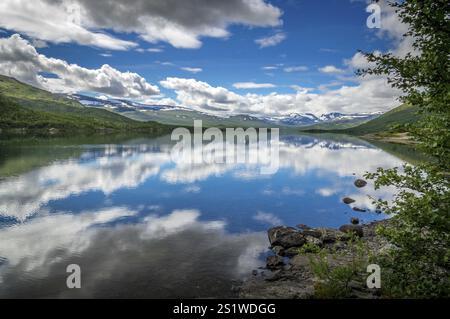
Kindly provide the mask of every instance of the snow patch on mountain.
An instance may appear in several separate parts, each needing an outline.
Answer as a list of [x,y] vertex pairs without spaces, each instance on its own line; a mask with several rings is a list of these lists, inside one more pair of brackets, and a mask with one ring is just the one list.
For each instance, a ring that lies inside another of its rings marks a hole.
[[[288,126],[299,127],[325,123],[330,123],[344,121],[346,122],[370,120],[375,118],[383,113],[365,113],[345,114],[337,112],[333,112],[317,116],[311,113],[294,113],[287,116],[271,117],[262,117],[247,115],[234,115],[224,114],[220,116],[215,115],[215,117],[226,119],[232,117],[240,117],[244,121],[257,120],[276,125],[283,126]],[[192,109],[178,106],[156,105],[150,105],[128,100],[110,98],[105,96],[94,97],[80,94],[73,94],[68,97],[75,100],[86,106],[110,109],[112,111],[122,113],[132,111],[164,111],[179,110],[197,112]],[[200,114],[212,116],[209,114],[198,112]]]

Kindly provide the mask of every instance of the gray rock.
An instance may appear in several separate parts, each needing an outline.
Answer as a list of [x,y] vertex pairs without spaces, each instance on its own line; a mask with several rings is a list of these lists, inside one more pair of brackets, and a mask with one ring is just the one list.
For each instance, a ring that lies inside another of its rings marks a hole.
[[343,202],[348,205],[356,202],[355,200],[349,197],[345,197],[344,199],[343,197]]
[[299,254],[299,247],[292,247],[284,251],[285,256],[291,258]]
[[302,255],[298,255],[294,257],[289,261],[293,269],[298,269],[309,268],[310,266],[310,260],[308,256]]
[[268,230],[268,236],[271,246],[278,246],[277,241],[282,237],[288,234],[292,233],[296,233],[297,231],[295,228],[282,226],[277,226],[279,227],[275,227]]
[[[272,270],[267,270],[259,276],[253,276],[242,283],[242,287],[239,292],[239,298],[256,299],[295,299],[302,298],[309,299],[314,297],[314,289],[318,283],[318,279],[312,270],[310,261],[317,257],[309,254],[300,254],[292,257],[287,264],[276,269]],[[335,243],[324,243],[325,248],[330,250],[325,257],[331,270],[341,266],[351,265],[354,260],[354,251],[343,239],[352,237],[348,234],[340,231],[327,228],[319,228],[324,237],[336,239]],[[375,235],[375,228],[379,225],[390,225],[387,220],[364,225],[346,225],[341,228],[345,231],[359,229],[357,228],[362,227],[364,234],[364,241],[367,243],[370,250],[378,253],[383,250],[394,249],[396,247],[390,247],[385,240]],[[364,278],[361,282],[353,281],[348,284],[351,290],[349,298],[376,298],[380,297],[380,290],[369,291],[366,287]],[[305,235],[305,241],[312,240]]]
[[304,224],[301,224],[297,225],[297,229],[298,227],[299,229],[304,231],[307,230],[311,230],[312,228]]
[[272,271],[268,274],[266,273],[264,277],[264,280],[268,282],[274,282],[280,280],[282,277],[282,270],[280,269],[279,269]]
[[267,259],[266,264],[267,268],[273,270],[282,268],[284,264],[283,258],[279,256],[269,256]]
[[352,219],[351,217],[351,224],[355,225],[359,225],[360,224],[360,220],[357,218],[353,217]]
[[239,293],[239,298],[246,299],[311,299],[314,293],[314,283],[309,276],[307,279],[302,278],[285,280],[267,280],[258,280],[254,278],[253,280],[246,281]]
[[326,228],[319,228],[318,230],[322,231],[321,232],[321,239],[323,243],[333,243],[339,240],[339,238],[341,238],[343,234],[339,231],[334,229]]
[[363,227],[359,225],[342,225],[339,230],[344,233],[348,234],[352,233],[359,237],[363,237],[364,236]]
[[310,229],[308,230],[303,230],[302,234],[303,233],[306,236],[314,237],[320,239],[322,236],[322,232],[320,230],[314,229]]
[[367,212],[367,210],[366,209],[362,209],[357,207],[355,207],[354,206],[353,211],[360,212]]
[[298,232],[291,232],[293,233],[288,233],[276,239],[274,243],[274,245],[280,246],[286,249],[288,249],[294,247],[299,247],[303,246],[306,242],[305,236],[302,233]]
[[285,255],[285,249],[283,247],[279,246],[274,246],[272,249],[272,250],[276,255],[283,256]]
[[366,181],[361,179],[357,179],[354,183],[355,186],[359,188],[362,188],[366,186],[367,184],[367,182]]

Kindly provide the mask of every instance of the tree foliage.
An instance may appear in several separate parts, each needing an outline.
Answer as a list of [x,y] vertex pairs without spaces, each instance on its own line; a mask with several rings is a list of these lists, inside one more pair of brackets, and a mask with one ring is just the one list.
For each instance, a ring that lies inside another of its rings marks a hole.
[[403,91],[402,101],[411,105],[417,106],[425,116],[424,120],[410,127],[411,133],[420,141],[427,152],[433,155],[444,169],[449,170],[450,154],[450,140],[449,136],[450,120],[449,106],[450,102],[450,26],[449,22],[450,8],[449,2],[445,0],[408,0],[397,3],[391,3],[402,22],[409,26],[409,30],[403,37],[410,37],[413,41],[413,51],[402,57],[396,56],[392,53],[383,54],[375,53],[369,53],[365,54],[369,62],[375,63],[374,67],[357,72],[362,75],[368,74],[387,75],[389,83],[394,87]]
[[[158,123],[148,122],[149,123],[138,122],[108,111],[99,109],[83,107],[74,107],[56,104],[53,109],[48,101],[43,102],[33,101],[29,102],[30,106],[24,106],[20,104],[18,100],[6,97],[0,91],[0,130],[11,131],[17,130],[21,131],[25,130],[29,133],[36,132],[44,133],[51,129],[55,129],[61,134],[71,134],[77,132],[89,133],[137,131],[148,132],[165,132],[170,130],[170,127]],[[43,103],[49,111],[45,111],[36,107],[38,103]],[[62,111],[57,109],[62,107]],[[29,103],[22,103],[26,105]]]
[[379,229],[379,233],[387,238],[392,245],[388,253],[381,257],[380,261],[385,271],[385,292],[391,297],[441,297],[450,295],[450,186],[449,182],[450,160],[450,112],[449,107],[450,103],[450,3],[445,0],[407,0],[389,4],[394,7],[401,21],[409,26],[408,32],[404,36],[412,39],[413,51],[401,57],[388,53],[365,53],[366,57],[374,66],[357,72],[361,75],[371,74],[386,75],[390,84],[403,92],[402,101],[418,107],[424,118],[408,128],[424,151],[432,157],[431,162],[413,167],[407,164],[402,168],[380,169],[375,173],[368,173],[367,177],[375,180],[376,188],[387,186],[396,186],[399,190],[392,203],[379,201],[377,206],[393,216],[389,225]]

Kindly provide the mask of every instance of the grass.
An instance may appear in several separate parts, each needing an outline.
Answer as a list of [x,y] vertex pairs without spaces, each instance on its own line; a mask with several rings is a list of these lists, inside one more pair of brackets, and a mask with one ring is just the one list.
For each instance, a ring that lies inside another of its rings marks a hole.
[[316,278],[315,290],[314,297],[320,299],[345,299],[354,297],[354,286],[358,287],[358,290],[366,291],[365,280],[367,277],[366,268],[369,262],[372,257],[365,243],[360,239],[353,237],[348,242],[347,252],[343,253],[334,250],[330,251],[326,249],[318,249],[306,254],[309,258],[311,269]]
[[344,128],[342,125],[321,127],[310,127],[302,130],[302,131],[313,133],[332,133],[353,135],[360,136],[366,136],[371,135],[374,137],[378,136],[383,137],[389,137],[394,133],[405,132],[408,130],[404,127],[408,124],[416,122],[421,119],[421,115],[417,113],[420,110],[416,107],[404,104],[374,119],[355,127]]
[[370,119],[345,119],[343,120],[339,120],[331,122],[322,123],[316,124],[309,126],[303,128],[303,130],[321,130],[328,131],[341,130],[353,128],[361,125],[370,121]]
[[28,101],[32,102],[51,103],[73,107],[83,108],[83,106],[77,102],[56,94],[53,94],[49,92],[23,83],[13,78],[1,75],[0,76],[0,91],[4,96],[9,97],[13,99]]
[[379,117],[361,125],[356,127],[343,130],[343,134],[344,133],[359,135],[363,135],[387,132],[398,132],[404,131],[404,127],[406,124],[413,123],[417,121],[422,117],[418,114],[419,108],[405,104],[404,104],[384,114]]

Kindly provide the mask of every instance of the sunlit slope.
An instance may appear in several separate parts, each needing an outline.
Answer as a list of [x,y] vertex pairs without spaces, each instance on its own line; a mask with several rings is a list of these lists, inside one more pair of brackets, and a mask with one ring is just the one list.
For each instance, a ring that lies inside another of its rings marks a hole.
[[379,117],[361,125],[356,127],[343,130],[342,131],[346,133],[361,135],[372,134],[392,131],[397,130],[406,124],[413,123],[419,120],[422,116],[418,112],[418,108],[416,107],[404,104],[384,114]]
[[117,130],[135,129],[152,130],[162,130],[166,128],[165,126],[157,123],[145,123],[139,122],[109,111],[100,109],[86,107],[79,103],[63,96],[57,95],[31,86],[5,76],[0,76],[0,106],[1,110],[0,123],[0,128],[41,129],[53,128],[66,131],[75,130],[102,130],[106,129]]

